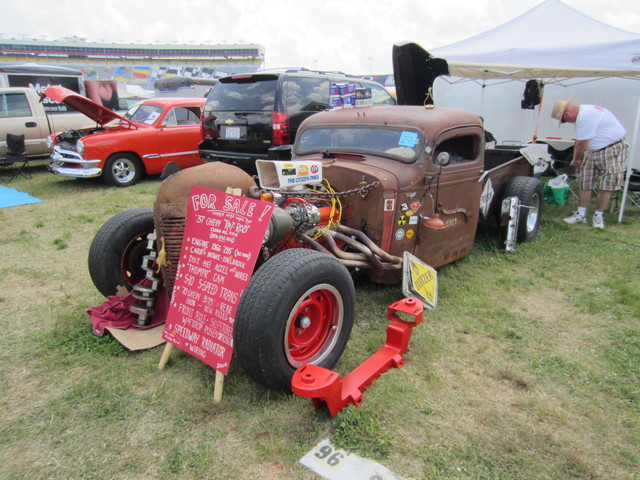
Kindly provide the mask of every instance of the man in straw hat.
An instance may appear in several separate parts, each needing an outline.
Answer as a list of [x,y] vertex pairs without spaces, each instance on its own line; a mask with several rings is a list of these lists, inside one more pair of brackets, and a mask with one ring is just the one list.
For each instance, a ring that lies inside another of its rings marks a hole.
[[564,221],[571,224],[586,223],[586,210],[590,200],[592,190],[597,188],[596,210],[593,216],[593,227],[603,229],[605,228],[603,213],[607,206],[612,192],[622,187],[625,173],[625,164],[628,153],[628,145],[625,141],[626,130],[613,114],[603,107],[592,105],[578,105],[570,103],[571,98],[567,100],[557,100],[553,106],[551,117],[557,119],[561,124],[566,122],[575,124],[576,139],[571,166],[575,168],[579,187],[578,210]]

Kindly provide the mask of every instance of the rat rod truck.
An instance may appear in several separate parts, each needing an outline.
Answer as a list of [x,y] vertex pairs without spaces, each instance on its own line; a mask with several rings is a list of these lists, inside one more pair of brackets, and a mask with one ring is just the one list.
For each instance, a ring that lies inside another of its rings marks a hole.
[[112,295],[118,285],[133,286],[145,276],[139,265],[148,245],[147,234],[152,233],[163,239],[168,263],[161,268],[167,292],[171,294],[178,264],[190,190],[195,185],[223,192],[229,187],[240,190],[241,195],[276,203],[257,266],[240,299],[234,322],[234,356],[248,375],[269,388],[290,390],[293,373],[305,363],[331,369],[345,348],[355,316],[355,292],[351,273],[358,271],[377,283],[398,283],[402,280],[405,252],[436,269],[471,253],[479,221],[497,218],[503,244],[529,241],[537,234],[544,201],[540,181],[532,176],[533,167],[525,158],[505,159],[485,158],[484,130],[479,116],[467,111],[436,106],[379,106],[325,111],[311,116],[301,124],[290,161],[257,161],[259,185],[252,176],[232,165],[214,162],[176,172],[161,183],[153,210],[140,208],[121,212],[106,222],[96,235],[89,251],[89,269],[93,282],[104,295]]

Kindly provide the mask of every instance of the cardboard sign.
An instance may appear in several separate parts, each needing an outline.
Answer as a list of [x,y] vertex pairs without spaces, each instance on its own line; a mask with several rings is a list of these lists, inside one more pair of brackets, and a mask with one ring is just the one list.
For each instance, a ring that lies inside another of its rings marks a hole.
[[227,374],[233,350],[233,327],[235,315],[241,295],[251,276],[274,208],[273,204],[195,186],[191,192],[178,267],[163,337],[168,342],[198,358],[223,374]]

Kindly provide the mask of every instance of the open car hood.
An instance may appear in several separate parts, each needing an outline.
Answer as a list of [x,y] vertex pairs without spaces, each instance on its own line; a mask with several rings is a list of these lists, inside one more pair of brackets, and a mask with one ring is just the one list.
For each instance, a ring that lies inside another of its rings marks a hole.
[[103,125],[113,120],[117,119],[128,124],[133,127],[138,127],[133,123],[107,108],[73,91],[58,85],[51,85],[44,91],[43,96],[60,103],[63,103],[82,113],[100,125]]
[[421,105],[433,104],[432,86],[436,78],[441,75],[449,75],[449,68],[446,60],[434,57],[417,44],[408,42],[394,44],[392,52],[394,79],[398,105]]

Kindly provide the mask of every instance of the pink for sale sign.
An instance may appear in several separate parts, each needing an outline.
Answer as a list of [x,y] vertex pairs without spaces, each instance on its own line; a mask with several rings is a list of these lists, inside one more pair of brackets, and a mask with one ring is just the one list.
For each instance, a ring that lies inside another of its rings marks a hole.
[[223,374],[227,374],[233,350],[233,331],[235,315],[240,298],[252,274],[274,208],[273,204],[195,186],[191,192],[178,267],[163,337],[168,342],[198,358]]

